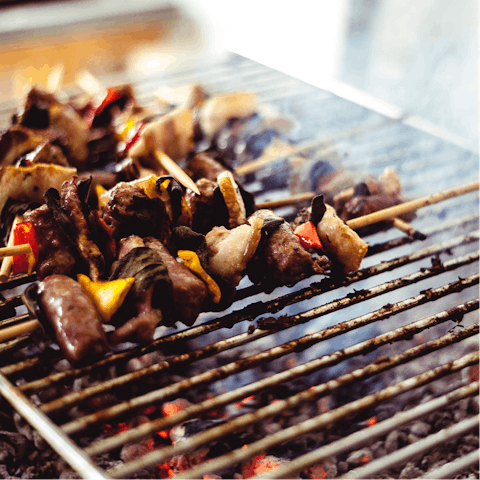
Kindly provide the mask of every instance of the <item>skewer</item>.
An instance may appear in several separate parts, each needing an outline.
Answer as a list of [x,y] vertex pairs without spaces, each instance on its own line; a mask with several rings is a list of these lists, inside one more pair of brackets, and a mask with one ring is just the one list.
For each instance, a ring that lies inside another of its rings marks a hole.
[[352,219],[346,222],[348,226],[354,230],[375,223],[396,217],[423,207],[430,205],[474,191],[478,191],[479,187],[479,182],[474,182],[463,186],[451,189],[444,192],[435,194],[419,199],[410,201],[369,214],[364,216]]
[[178,181],[183,185],[188,188],[198,195],[200,195],[198,188],[191,178],[184,172],[182,168],[177,165],[172,159],[160,150],[156,149],[155,152],[155,157],[161,166]]
[[411,237],[417,240],[424,240],[427,238],[424,234],[417,230],[406,222],[397,217],[395,217],[394,219],[393,217],[392,225],[399,230],[405,233]]
[[[238,175],[243,175],[254,172],[259,169],[267,165],[283,158],[287,156],[291,156],[321,145],[325,143],[325,141],[319,141],[314,141],[295,146],[288,144],[282,145],[282,148],[278,154],[263,154],[257,159],[243,164],[235,169],[235,173]],[[288,146],[288,150],[284,148]]]
[[[394,226],[407,233],[412,234],[414,229],[405,222],[395,218],[411,211],[468,193],[475,191],[479,189],[479,182],[474,182],[463,186],[451,189],[441,193],[433,194],[427,197],[402,203],[393,207],[389,207],[367,215],[349,220],[345,223],[353,230],[379,222],[387,220],[394,219]],[[276,200],[261,202],[257,204],[257,208],[274,208],[291,205],[299,202],[312,199],[315,195],[315,192],[303,192],[289,197]]]
[[41,324],[38,320],[34,319],[35,320],[30,320],[4,329],[0,329],[0,342],[4,342],[25,334],[31,333],[41,326]]
[[[13,260],[11,255],[3,259],[2,264],[0,268],[0,283],[4,283],[4,282],[8,281],[9,276],[11,271]],[[17,224],[23,221],[23,215],[16,215],[13,221],[6,248],[10,248],[14,246],[14,237],[13,233],[15,228]]]
[[64,76],[65,68],[63,64],[55,64],[50,71],[47,79],[46,88],[49,93],[55,93],[60,87],[63,81]]
[[[427,237],[422,233],[417,230],[406,222],[396,216],[392,221],[392,226],[405,233],[411,237],[418,240],[425,240]],[[346,201],[354,195],[354,188],[352,187],[341,192],[334,196],[334,201]]]
[[91,73],[86,70],[81,70],[75,77],[75,82],[82,90],[93,98],[101,92],[106,90],[103,86]]
[[2,259],[6,257],[10,257],[15,255],[24,254],[28,254],[32,253],[31,245],[27,244],[21,244],[23,245],[9,246],[0,248],[0,259]]
[[288,206],[306,200],[310,200],[316,195],[315,192],[301,192],[303,193],[296,194],[289,197],[257,203],[256,205],[258,209],[269,209],[276,208],[284,206]]

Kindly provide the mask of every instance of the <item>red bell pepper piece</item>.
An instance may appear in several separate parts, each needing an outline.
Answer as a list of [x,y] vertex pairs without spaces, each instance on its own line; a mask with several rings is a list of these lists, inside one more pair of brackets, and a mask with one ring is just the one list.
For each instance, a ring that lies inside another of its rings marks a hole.
[[38,256],[38,245],[34,228],[32,222],[22,222],[17,224],[13,232],[13,244],[15,245],[30,244],[32,251],[30,254],[26,254],[14,255],[12,258],[12,274],[25,273],[30,274],[34,269]]
[[95,117],[101,114],[104,109],[110,104],[121,97],[121,94],[114,88],[109,88],[104,98],[101,103],[97,106],[93,105],[87,109],[84,115],[84,119],[88,126],[91,127]]
[[137,131],[131,139],[132,140],[128,141],[126,145],[123,153],[126,155],[131,147],[134,145],[139,138],[141,133],[147,124],[143,121]]
[[109,88],[107,91],[105,98],[103,100],[100,105],[96,108],[95,112],[95,116],[99,115],[104,109],[107,106],[113,102],[121,97],[121,94],[114,88]]
[[294,234],[298,236],[300,240],[300,242],[304,248],[312,248],[323,249],[321,242],[319,238],[317,230],[314,224],[310,221],[302,224],[295,228]]

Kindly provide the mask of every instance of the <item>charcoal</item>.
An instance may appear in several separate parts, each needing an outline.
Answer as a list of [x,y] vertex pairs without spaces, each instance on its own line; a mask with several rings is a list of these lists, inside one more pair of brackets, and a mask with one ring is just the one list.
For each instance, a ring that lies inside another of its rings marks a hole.
[[414,423],[413,423],[410,428],[411,433],[417,436],[418,437],[426,437],[430,432],[430,425],[422,421],[418,421]]
[[385,448],[387,452],[387,453],[391,453],[397,450],[398,448],[398,440],[399,436],[397,430],[392,430],[387,436],[385,442]]
[[16,479],[20,478],[16,476],[12,476],[9,472],[5,464],[0,463],[0,478],[11,479]]
[[424,472],[418,468],[412,463],[407,463],[407,464],[403,469],[400,474],[399,478],[402,479],[411,479],[418,478],[424,474]]
[[373,459],[373,452],[369,448],[365,448],[351,453],[347,458],[347,462],[350,468],[354,468],[365,464],[369,462]]

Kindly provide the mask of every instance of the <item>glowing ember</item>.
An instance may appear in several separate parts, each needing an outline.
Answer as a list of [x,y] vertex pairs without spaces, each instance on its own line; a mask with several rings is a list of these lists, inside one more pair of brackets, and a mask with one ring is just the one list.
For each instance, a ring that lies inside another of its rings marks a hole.
[[167,430],[164,430],[156,432],[161,438],[167,439],[169,436],[169,432]]
[[287,461],[274,456],[272,455],[260,454],[248,461],[242,468],[242,473],[244,478],[249,478],[255,476],[261,476],[262,474],[270,472],[286,462],[287,464]]
[[171,416],[183,410],[184,410],[192,405],[188,400],[181,398],[179,398],[174,401],[170,402],[168,402],[162,405],[162,412],[164,416]]
[[377,422],[377,416],[374,416],[370,418],[367,422],[367,426],[370,427],[376,424]]
[[327,472],[324,470],[323,465],[314,465],[308,470],[308,474],[309,478],[316,479],[323,479],[327,477]]

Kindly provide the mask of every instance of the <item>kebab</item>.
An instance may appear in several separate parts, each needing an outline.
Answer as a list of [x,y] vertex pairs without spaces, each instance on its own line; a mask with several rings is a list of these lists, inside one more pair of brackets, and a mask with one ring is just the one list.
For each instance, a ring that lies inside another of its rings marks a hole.
[[[269,230],[265,230],[266,235],[270,234],[275,225],[285,227],[286,222],[281,219],[272,217],[273,213],[267,212],[262,215],[251,216],[247,221],[245,205],[240,202],[238,193],[230,172],[221,172],[216,178],[228,212],[228,230],[225,225],[215,226],[210,231],[206,232],[205,241],[208,253],[208,262],[205,267],[226,283],[234,287],[238,284],[248,263],[255,253],[261,238],[265,220],[269,220]],[[126,238],[126,232],[120,229],[129,222],[120,222],[112,227],[118,213],[119,198],[114,196],[112,208],[105,207],[104,217],[111,227],[112,238],[119,239],[123,252],[117,260],[127,259],[123,263],[115,265],[112,280],[131,280],[139,273],[159,267],[162,271],[160,277],[166,278],[164,287],[159,291],[170,292],[168,280],[174,283],[171,278],[176,276],[173,270],[180,264],[171,255],[164,243],[173,248],[169,243],[172,236],[172,224],[168,229],[168,222],[158,221],[164,228],[159,232],[155,231],[155,236],[151,238],[144,236],[149,232],[141,232],[143,237],[133,237],[134,231]],[[77,243],[77,253],[88,267],[88,272],[93,282],[98,281],[98,277],[102,275],[102,264],[99,249],[93,248],[88,229],[83,228],[91,212],[85,216],[85,198],[81,199],[78,193],[79,185],[71,181],[62,187],[62,195],[57,198],[50,191],[48,207],[57,213],[57,217],[62,218],[59,214],[58,201],[62,200],[60,207],[68,212],[70,217],[63,225],[72,227],[69,236],[67,227],[67,236],[73,244]],[[155,328],[159,322],[173,322],[177,317],[169,312],[169,306],[163,305],[164,309],[156,309],[151,300],[158,297],[153,293],[158,291],[157,281],[146,287],[142,287],[136,301],[128,304],[137,306],[137,313],[116,329],[112,337],[114,343],[132,338],[145,341],[151,340]],[[156,143],[169,129],[159,128],[138,136],[146,149],[140,151],[146,156],[157,153]],[[205,295],[198,294],[200,300],[191,310],[198,313],[183,314],[182,318],[186,323],[193,322],[198,314],[204,307]],[[175,125],[176,116],[172,116],[159,126]],[[130,252],[133,259],[143,253],[146,260],[128,262]],[[125,194],[125,189],[117,185],[115,189],[116,193]],[[152,190],[147,187],[143,192],[148,200],[156,200],[145,193]],[[185,279],[186,269],[177,277]],[[158,130],[161,137],[151,137]],[[131,195],[131,199],[139,197],[138,192]],[[169,263],[171,272],[164,268]],[[298,247],[293,247],[292,251],[298,251]],[[44,291],[40,288],[41,299]],[[237,257],[241,261],[231,261]],[[126,239],[123,246],[121,238]],[[161,237],[162,242],[154,237]],[[161,261],[152,253],[155,252]],[[174,211],[170,207],[170,215]],[[149,224],[144,227],[153,228]],[[155,221],[152,226],[155,230]],[[295,278],[292,283],[299,280]]]

